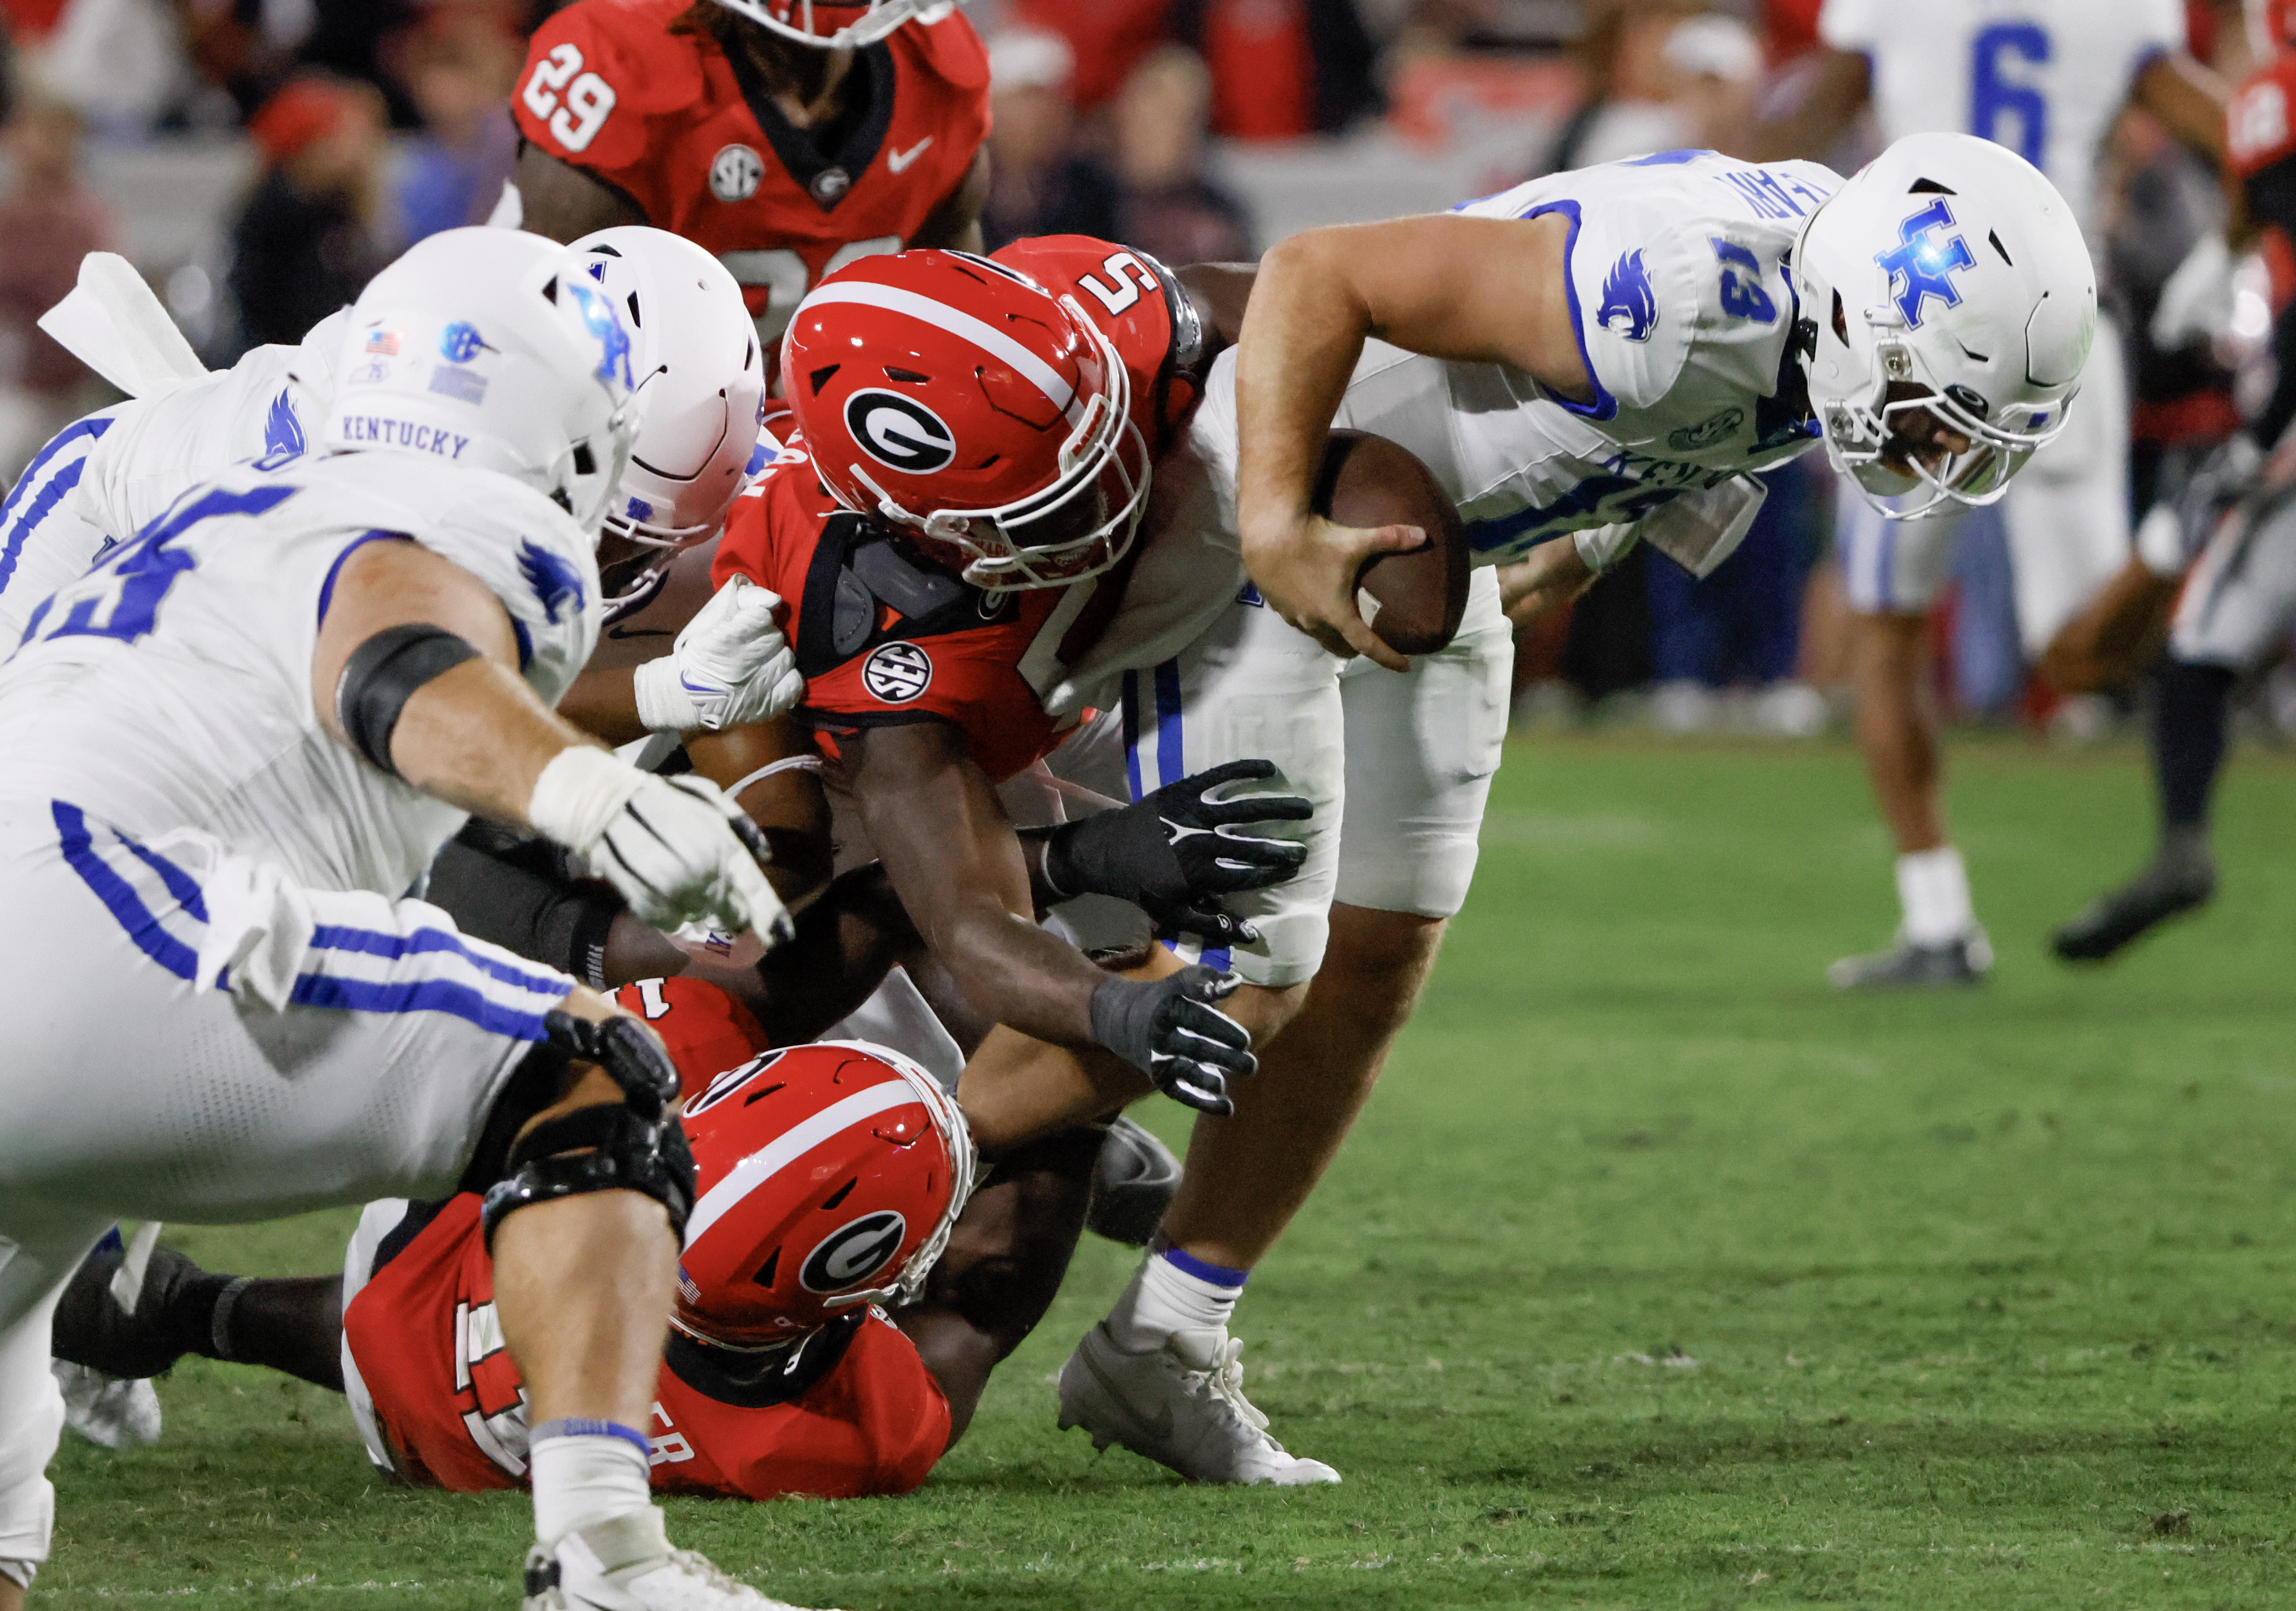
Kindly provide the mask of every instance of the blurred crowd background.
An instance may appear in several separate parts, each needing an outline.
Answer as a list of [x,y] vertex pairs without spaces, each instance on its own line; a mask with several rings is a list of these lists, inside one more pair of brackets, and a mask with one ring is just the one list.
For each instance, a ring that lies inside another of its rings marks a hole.
[[[1734,131],[1793,97],[1816,39],[1815,0],[973,0],[965,12],[989,44],[994,88],[989,246],[1025,234],[1075,230],[1115,238],[1170,262],[1246,258],[1303,226],[1434,209],[1555,169],[1689,145],[1731,149]],[[413,239],[488,216],[516,153],[508,108],[530,33],[554,0],[0,0],[8,57],[0,198],[0,474],[10,478],[59,424],[107,400],[101,383],[35,329],[33,319],[70,288],[83,251],[108,246],[135,262],[212,364],[259,342],[294,340]],[[1647,724],[1661,731],[1811,735],[1842,719],[1841,593],[1830,560],[1833,482],[1816,454],[1776,475],[1760,524],[1738,553],[1702,585],[1640,549],[1565,617],[1525,637],[1517,663],[1519,722]],[[2226,209],[2215,176],[2134,110],[2111,138],[2112,212],[2099,271],[2133,335],[2136,506],[2163,465],[2221,439],[2270,383],[2257,350],[2266,307],[2167,351],[2142,339],[2164,280]],[[1965,543],[1933,622],[1939,697],[1957,718],[2091,738],[2128,715],[2109,699],[2058,702],[2021,661],[1998,525]],[[2254,60],[2239,0],[2187,0],[2193,53],[2236,81]],[[2251,730],[2296,732],[2296,677],[2279,671],[2259,683],[2245,707]],[[1879,143],[1856,131],[1822,159],[1848,173]]]

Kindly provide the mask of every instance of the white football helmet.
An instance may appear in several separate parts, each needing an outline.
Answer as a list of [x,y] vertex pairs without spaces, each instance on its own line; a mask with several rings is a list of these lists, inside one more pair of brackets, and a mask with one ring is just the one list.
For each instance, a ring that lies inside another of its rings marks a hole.
[[801,44],[823,49],[857,49],[883,39],[913,17],[935,12],[945,15],[962,0],[717,0],[719,4],[765,29]]
[[583,270],[584,258],[539,235],[497,228],[467,227],[430,235],[375,276],[353,305],[335,371],[336,394],[322,433],[329,451],[394,452],[429,461],[501,470],[553,496],[588,531],[597,532],[629,454],[634,422],[631,337],[620,310]]
[[580,238],[569,249],[583,259],[583,272],[611,301],[630,332],[636,428],[633,451],[605,515],[604,530],[638,547],[666,552],[637,576],[608,586],[608,602],[634,594],[666,554],[716,534],[732,502],[758,468],[759,421],[765,397],[764,356],[739,285],[717,258],[682,237],[652,227],[612,227]]
[[[1907,519],[1948,503],[1991,503],[2035,451],[2061,431],[2091,347],[2096,316],[2095,274],[2079,229],[2063,199],[2039,171],[2005,147],[1963,134],[1936,133],[1901,138],[1852,177],[1802,225],[1791,257],[1810,402],[1834,466],[1855,478],[1869,500],[1892,518]],[[1972,447],[1930,462],[1910,458],[1910,475],[1883,459],[1898,416],[1917,409],[1970,440]]]

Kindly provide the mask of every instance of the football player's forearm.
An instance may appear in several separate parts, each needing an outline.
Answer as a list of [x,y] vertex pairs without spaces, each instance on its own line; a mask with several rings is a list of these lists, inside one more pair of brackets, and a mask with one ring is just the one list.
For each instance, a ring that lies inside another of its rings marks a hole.
[[536,782],[550,762],[569,748],[591,745],[594,740],[545,707],[524,683],[506,668],[483,658],[460,665],[417,690],[404,707],[390,740],[390,757],[400,776],[422,792],[491,820],[525,826]]
[[1235,378],[1239,446],[1238,514],[1247,568],[1271,529],[1284,529],[1308,511],[1327,430],[1371,327],[1370,313],[1341,267],[1341,230],[1315,230],[1286,239],[1265,256],[1250,292],[1237,343]]
[[2226,151],[2226,107],[2230,88],[2213,70],[2180,52],[2155,58],[2136,78],[2133,98],[2179,141],[2220,166]]
[[612,746],[644,740],[650,734],[638,716],[633,683],[633,666],[582,672],[558,705],[560,714],[585,732]]

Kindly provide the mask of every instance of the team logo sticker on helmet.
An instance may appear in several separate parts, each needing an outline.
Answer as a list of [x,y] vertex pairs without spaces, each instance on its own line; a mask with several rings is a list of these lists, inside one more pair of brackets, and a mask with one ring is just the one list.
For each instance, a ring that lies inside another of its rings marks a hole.
[[952,429],[931,410],[910,397],[884,389],[866,389],[855,392],[845,404],[845,422],[853,438],[869,455],[892,469],[909,474],[931,474],[947,467],[956,457]]
[[915,643],[898,641],[882,644],[869,654],[862,667],[863,684],[873,696],[886,703],[902,703],[914,699],[926,691],[932,678],[932,664],[927,652]]
[[595,377],[611,382],[618,378],[625,389],[635,386],[631,364],[632,343],[611,304],[591,287],[584,286],[576,278],[563,281],[563,289],[576,298],[577,307],[591,334],[600,341],[602,356]]
[[756,192],[765,174],[765,167],[758,151],[737,142],[721,148],[713,158],[708,177],[712,195],[721,202],[731,204],[745,200]]
[[1955,227],[1955,219],[1947,203],[1940,199],[1903,220],[1899,226],[1899,245],[1875,254],[1874,260],[1890,274],[1893,288],[1900,279],[1905,284],[1893,296],[1907,329],[1918,329],[1923,323],[1925,301],[1933,297],[1949,308],[1959,307],[1964,299],[1951,275],[1975,266],[1975,258],[1961,235],[1944,236],[1942,231]]
[[817,1293],[833,1293],[855,1287],[882,1270],[899,1249],[907,1231],[905,1217],[896,1210],[885,1209],[856,1219],[823,1239],[806,1258],[800,1271],[800,1281],[806,1289]]
[[455,321],[447,325],[440,333],[439,354],[455,364],[468,364],[480,350],[487,350],[488,346],[473,325],[464,321]]

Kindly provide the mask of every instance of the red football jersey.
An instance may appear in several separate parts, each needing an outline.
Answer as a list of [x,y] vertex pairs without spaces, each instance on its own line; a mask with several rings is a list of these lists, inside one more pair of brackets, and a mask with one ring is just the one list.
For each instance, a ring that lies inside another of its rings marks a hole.
[[[659,1378],[651,1427],[652,1485],[660,1491],[763,1500],[793,1494],[853,1497],[905,1492],[921,1484],[947,1447],[952,1422],[947,1401],[911,1342],[882,1313],[872,1310],[816,1332],[795,1361],[804,1374],[799,1390],[761,1403],[710,1375],[703,1351],[676,1337]],[[470,1492],[520,1486],[526,1474],[526,1404],[522,1385],[504,1345],[480,1219],[481,1198],[466,1192],[449,1199],[362,1288],[342,1316],[346,1339],[400,1475],[414,1484]]]
[[[989,594],[906,561],[882,531],[839,507],[809,469],[800,436],[731,513],[712,570],[715,586],[740,572],[782,596],[789,611],[783,624],[808,684],[800,715],[810,721],[824,749],[835,756],[840,735],[865,727],[940,718],[964,730],[972,758],[998,782],[1028,767],[1065,736],[1041,704],[1045,692],[1097,642],[1120,604],[1137,542],[1125,563],[1066,586]],[[1070,296],[1116,346],[1128,370],[1134,419],[1154,457],[1177,438],[1199,396],[1209,342],[1193,304],[1162,266],[1146,255],[1081,235],[1016,241],[994,256],[1059,295]]]
[[716,985],[691,977],[634,981],[612,993],[618,1005],[642,1018],[660,1036],[681,1076],[681,1098],[701,1095],[717,1074],[731,1069],[769,1049],[769,1041],[749,1010],[737,1000]]
[[833,267],[861,255],[900,250],[964,179],[989,127],[986,51],[967,20],[952,7],[935,20],[914,20],[857,54],[848,82],[853,113],[836,121],[832,151],[780,113],[751,64],[729,56],[703,29],[670,29],[690,0],[577,0],[535,31],[512,112],[523,138],[627,195],[651,225],[685,236],[720,257],[745,288],[750,309],[768,335],[776,334],[809,286]]
[[[921,1483],[947,1447],[952,1421],[945,1396],[906,1335],[872,1309],[815,1332],[775,1379],[764,1385],[727,1382],[715,1375],[709,1352],[674,1335],[659,1378],[653,1412],[652,1483],[661,1491],[766,1499],[791,1494],[849,1497],[904,1492]],[[344,1334],[399,1472],[413,1484],[463,1492],[518,1486],[525,1475],[526,1395],[501,1336],[476,1194],[460,1194],[403,1227],[408,1233],[345,1309]],[[647,1017],[676,1060],[689,1094],[764,1047],[750,1014],[717,987],[692,979],[635,983],[616,993],[621,1004]]]

